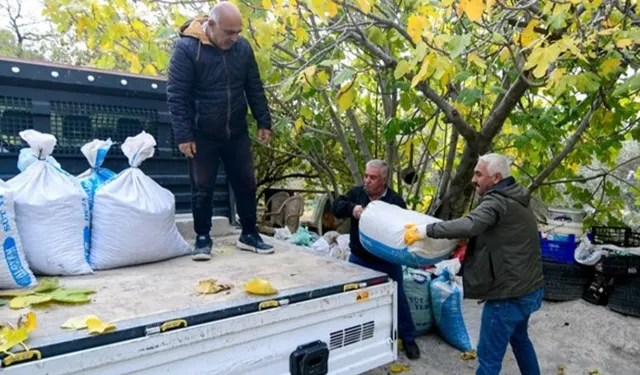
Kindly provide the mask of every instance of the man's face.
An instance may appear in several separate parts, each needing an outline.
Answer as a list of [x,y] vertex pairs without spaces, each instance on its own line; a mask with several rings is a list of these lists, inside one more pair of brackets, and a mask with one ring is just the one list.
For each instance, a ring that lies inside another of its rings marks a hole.
[[209,35],[209,39],[219,48],[223,50],[229,50],[237,40],[242,29],[242,18],[238,15],[233,14],[231,15],[224,15],[220,17],[218,25],[213,20],[209,20],[208,29],[210,30]]
[[386,186],[386,179],[382,176],[382,172],[381,168],[371,166],[366,168],[364,179],[364,187],[365,191],[369,194],[381,194],[384,190]]
[[502,178],[501,174],[498,173],[493,175],[490,175],[487,168],[487,164],[485,162],[479,161],[476,166],[474,170],[474,175],[472,179],[472,184],[476,187],[476,191],[481,195],[485,194],[488,191],[499,182]]

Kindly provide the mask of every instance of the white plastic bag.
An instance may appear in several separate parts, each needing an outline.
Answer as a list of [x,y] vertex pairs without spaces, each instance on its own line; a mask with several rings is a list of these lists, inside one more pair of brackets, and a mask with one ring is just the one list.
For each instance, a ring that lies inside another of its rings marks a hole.
[[9,289],[30,287],[36,284],[36,280],[26,260],[17,226],[15,220],[14,195],[7,184],[0,179],[0,244],[2,252],[0,254],[0,289]]
[[77,179],[46,160],[55,147],[56,141],[55,136],[30,129],[19,133],[30,146],[33,156],[38,159],[21,173],[8,182],[15,195],[16,220],[28,264],[35,274],[50,275],[77,275],[91,273],[92,271],[88,263],[89,241],[89,209],[88,198]]
[[142,172],[138,167],[144,160],[153,156],[156,143],[151,135],[143,131],[135,137],[128,137],[122,145],[122,151],[128,157],[131,168],[125,170],[96,190],[92,219],[92,242],[90,260],[92,267],[97,270],[107,269],[154,262],[185,255],[190,253],[190,247],[180,235],[175,224],[175,197],[170,191],[162,187]]
[[359,223],[360,240],[365,249],[380,258],[395,264],[416,267],[435,264],[447,258],[455,248],[457,242],[453,240],[427,238],[415,243],[411,246],[407,246],[404,241],[405,225],[410,224],[425,225],[441,221],[439,219],[380,201],[373,201],[367,205],[361,216]]
[[590,241],[587,235],[583,235],[580,243],[576,248],[574,252],[574,258],[576,262],[588,266],[592,266],[599,262],[604,253],[602,249],[593,245]]
[[322,254],[329,254],[331,248],[329,244],[323,237],[321,237],[311,245],[311,249],[315,252]]
[[89,198],[90,209],[92,210],[95,193],[98,187],[102,185],[112,178],[117,174],[107,168],[103,168],[102,165],[107,154],[113,143],[110,138],[105,141],[96,139],[84,145],[81,149],[81,151],[87,159],[91,167],[77,177]]

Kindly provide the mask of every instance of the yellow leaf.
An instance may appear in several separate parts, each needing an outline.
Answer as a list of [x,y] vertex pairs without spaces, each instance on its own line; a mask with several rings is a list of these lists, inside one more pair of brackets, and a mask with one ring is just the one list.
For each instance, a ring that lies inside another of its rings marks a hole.
[[233,287],[229,284],[217,284],[215,279],[209,279],[207,280],[203,280],[199,281],[197,289],[198,292],[204,294],[214,294],[218,293],[222,291],[229,290]]
[[132,73],[138,73],[142,70],[142,66],[140,62],[138,57],[134,55],[134,56],[131,61],[131,65],[130,70]]
[[145,66],[146,67],[142,70],[142,74],[151,75],[155,76],[158,74],[156,69],[155,68],[152,64],[149,64]]
[[417,75],[416,74],[412,80],[411,85],[412,89],[413,88],[424,79],[428,72],[429,68],[430,65],[433,60],[433,55],[429,54],[431,55],[426,56],[423,61],[421,67],[421,68]]
[[539,46],[533,49],[527,60],[527,61],[524,67],[527,70],[535,67],[533,74],[535,77],[540,78],[545,75],[549,65],[557,59],[562,50],[560,47],[554,44],[554,45],[543,47],[544,46]]
[[406,372],[410,370],[410,367],[402,364],[392,364],[391,366],[390,364],[389,371],[392,373],[399,373]]
[[509,59],[511,58],[510,52],[509,51],[507,47],[503,47],[503,48],[500,53],[499,56],[500,61],[504,63],[505,62]]
[[26,332],[31,332],[37,328],[37,323],[36,316],[34,312],[30,312],[25,315],[20,317],[19,321],[18,322],[18,327],[20,328],[24,328],[28,331]]
[[616,42],[616,46],[619,48],[623,48],[630,47],[634,43],[632,39],[621,39]]
[[539,23],[536,19],[532,19],[520,35],[519,42],[521,45],[526,47],[539,37],[537,33],[536,33],[534,29],[538,24]]
[[327,11],[330,17],[334,17],[338,12],[338,8],[337,4],[332,1],[330,1],[327,5]]
[[28,307],[32,305],[36,305],[46,303],[51,301],[52,297],[48,295],[30,295],[26,296],[18,297],[12,299],[10,302],[10,309],[20,309]]
[[251,294],[262,295],[271,295],[279,292],[267,281],[259,278],[255,278],[248,281],[245,285],[245,291]]
[[608,76],[609,74],[620,66],[620,60],[617,58],[610,58],[606,60],[601,64],[600,69],[605,76]]
[[272,7],[272,5],[271,0],[262,0],[262,7],[266,9],[271,9]]
[[472,53],[468,55],[468,60],[472,62],[479,67],[485,69],[487,68],[487,66],[484,60],[478,56],[475,52]]
[[303,71],[304,76],[310,81],[311,81],[316,71],[316,67],[315,65],[307,68]]
[[298,45],[300,45],[309,40],[309,36],[307,32],[304,28],[300,27],[296,29],[296,41]]
[[464,11],[471,22],[480,20],[485,9],[485,5],[483,0],[461,0],[459,8]]
[[91,318],[100,320],[94,315],[87,315],[85,316],[80,316],[69,318],[66,322],[61,325],[61,328],[78,330],[83,329],[87,327],[87,320]]
[[3,327],[1,333],[0,338],[3,340],[0,340],[0,352],[7,352],[12,348],[17,345],[22,344],[28,339],[28,330],[24,327],[16,329],[15,330],[10,327]]
[[411,15],[408,20],[407,32],[411,37],[415,44],[421,40],[423,32],[429,27],[429,23],[425,16],[421,16]]
[[476,350],[471,350],[471,351],[460,354],[460,358],[465,361],[474,360],[477,358],[477,354]]
[[298,119],[295,123],[294,128],[297,134],[298,133],[299,133],[301,129],[302,129],[304,125],[304,121],[302,119]]
[[358,0],[358,2],[359,6],[363,13],[368,14],[371,10],[371,4],[369,1],[371,0]]
[[110,323],[106,324],[96,317],[90,317],[86,319],[86,324],[88,332],[92,334],[101,334],[109,332],[115,330],[116,326]]
[[31,290],[17,289],[12,289],[10,290],[0,290],[0,298],[7,298],[23,296],[29,295],[35,293]]
[[400,60],[402,61],[399,61],[394,71],[394,75],[395,79],[399,79],[402,77],[411,70],[411,67],[409,63],[405,60]]
[[344,92],[339,93],[338,96],[338,104],[340,111],[344,112],[345,111],[351,107],[355,98],[355,90],[351,88],[351,84],[344,86],[349,88]]
[[317,75],[317,79],[321,82],[320,83],[324,85],[327,84],[329,78],[328,74],[324,71],[320,71]]

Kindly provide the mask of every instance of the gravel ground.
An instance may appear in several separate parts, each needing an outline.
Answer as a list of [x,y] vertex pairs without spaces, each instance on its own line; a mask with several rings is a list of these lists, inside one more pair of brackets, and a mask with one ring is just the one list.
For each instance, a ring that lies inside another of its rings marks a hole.
[[[640,375],[640,319],[621,315],[604,307],[592,305],[581,300],[568,302],[553,303],[545,301],[541,310],[532,315],[530,323],[530,337],[537,351],[542,374],[547,375],[558,375],[558,365],[564,365],[566,375],[587,375],[592,371],[597,370],[603,375]],[[450,346],[434,332],[418,339],[422,355],[420,360],[410,361],[403,354],[399,355],[398,362],[411,367],[402,375],[473,375],[477,366],[477,361],[464,361],[459,358],[460,352]],[[464,305],[465,322],[472,342],[477,343],[480,327],[481,305],[467,300]],[[520,374],[510,347],[503,363],[502,375]],[[385,375],[389,373],[388,365],[365,373],[368,375]]]

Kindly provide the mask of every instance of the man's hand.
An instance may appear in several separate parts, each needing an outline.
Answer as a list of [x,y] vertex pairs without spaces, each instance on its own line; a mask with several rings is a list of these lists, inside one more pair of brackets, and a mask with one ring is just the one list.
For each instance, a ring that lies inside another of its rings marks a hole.
[[361,205],[356,205],[358,206],[355,206],[352,212],[352,216],[356,219],[360,219],[360,217],[364,209]]
[[426,225],[406,224],[405,226],[406,230],[404,236],[404,241],[407,245],[412,246],[416,241],[422,240],[426,238]]
[[195,142],[187,142],[179,145],[179,149],[181,153],[182,153],[189,158],[193,158],[196,153],[196,146]]
[[261,143],[266,144],[270,140],[271,134],[271,130],[267,129],[258,129],[258,141]]

